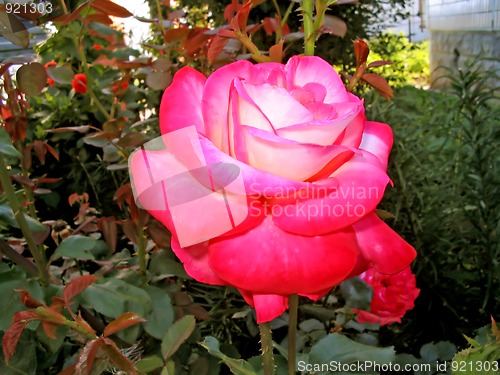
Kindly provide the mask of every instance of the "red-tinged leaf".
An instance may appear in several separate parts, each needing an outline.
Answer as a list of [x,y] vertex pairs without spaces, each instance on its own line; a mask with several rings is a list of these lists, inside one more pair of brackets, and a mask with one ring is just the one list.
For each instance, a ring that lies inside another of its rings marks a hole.
[[111,27],[113,24],[113,20],[109,17],[111,16],[100,13],[96,13],[94,14],[86,15],[85,19],[85,23],[88,25],[92,22],[97,22],[105,25]]
[[197,304],[191,304],[185,307],[185,308],[189,313],[189,314],[193,315],[200,320],[209,320],[210,318],[208,311],[201,306]]
[[263,27],[265,32],[268,36],[276,32],[278,27],[278,22],[277,18],[273,17],[274,18],[269,17],[265,17],[263,21]]
[[171,234],[163,225],[156,221],[152,221],[148,227],[148,232],[151,238],[156,245],[161,248],[169,248],[171,241]]
[[252,1],[249,1],[246,3],[240,8],[235,17],[236,22],[231,21],[231,26],[236,30],[246,30],[246,26],[248,21],[250,10],[252,6]]
[[165,71],[169,71],[172,66],[172,61],[169,59],[164,57],[160,57],[154,61],[153,62],[151,66],[154,70]]
[[90,285],[98,279],[95,275],[86,274],[86,275],[81,276],[70,281],[66,286],[63,291],[63,300],[68,307],[71,300],[73,298],[84,290]]
[[48,178],[44,176],[41,177],[37,179],[38,183],[55,183],[61,180],[61,178]]
[[362,76],[362,80],[370,85],[385,98],[388,100],[394,96],[392,89],[388,83],[385,78],[377,74],[370,73],[366,73]]
[[66,368],[57,374],[58,375],[74,375],[76,372],[77,363],[74,363],[74,364]]
[[100,348],[105,352],[110,361],[119,368],[129,375],[138,375],[137,371],[133,362],[125,356],[124,356],[120,350],[113,341],[108,338],[103,338],[104,345]]
[[45,333],[50,339],[56,340],[57,336],[56,335],[57,328],[60,326],[56,324],[44,321],[42,321],[42,326]]
[[8,365],[10,358],[14,353],[22,333],[24,329],[29,322],[14,322],[5,333],[2,342],[2,346],[6,364]]
[[117,66],[119,61],[118,59],[114,57],[110,59],[110,58],[103,54],[96,58],[93,63],[95,65],[100,65],[104,66],[115,67]]
[[344,37],[347,31],[347,26],[345,22],[341,19],[337,17],[328,15],[325,15],[324,18],[323,24],[321,29],[321,33],[325,33],[332,34],[337,36]]
[[338,0],[332,5],[340,5],[353,4],[357,4],[360,2],[357,0]]
[[72,193],[68,198],[68,203],[71,207],[72,206],[76,203],[80,201],[80,195],[77,193]]
[[188,37],[185,41],[183,45],[186,55],[192,56],[202,49],[202,48],[206,46],[208,41],[211,37],[204,32],[208,30],[207,28],[197,28],[192,30]]
[[53,310],[58,312],[61,313],[65,305],[65,303],[63,299],[59,297],[55,296],[53,296],[52,299],[52,303],[49,307]]
[[237,38],[237,37],[234,31],[227,29],[221,29],[220,31],[219,29],[218,35],[225,38]]
[[370,50],[368,44],[361,39],[359,37],[357,40],[353,41],[354,47],[355,56],[356,56],[357,67],[359,67],[364,64],[366,64],[367,60]]
[[368,64],[368,68],[383,66],[392,64],[392,62],[390,61],[382,60],[378,60],[380,61],[375,61]]
[[272,62],[276,62],[281,63],[283,58],[283,41],[281,41],[281,42],[273,46],[269,49],[269,55],[271,59]]
[[246,32],[250,34],[254,34],[257,31],[262,27],[262,24],[250,24],[252,25],[248,25],[246,29]]
[[93,8],[111,16],[122,18],[127,18],[132,16],[133,14],[125,8],[109,0],[94,0],[92,3],[92,8]]
[[59,160],[59,155],[57,151],[55,149],[45,142],[44,143],[45,148],[58,162]]
[[12,323],[21,322],[27,321],[27,322],[40,319],[40,316],[38,312],[34,310],[26,310],[15,313],[12,319]]
[[127,183],[118,188],[113,197],[113,200],[116,200],[120,208],[122,208],[123,203],[126,198],[131,196],[132,194],[132,188],[130,183]]
[[117,225],[115,217],[102,217],[97,220],[97,225],[99,229],[103,234],[105,240],[108,245],[113,253],[116,251],[117,242],[118,238],[118,232]]
[[45,304],[35,299],[28,291],[15,289],[15,291],[21,293],[20,297],[21,301],[26,307],[31,308],[36,308],[41,306],[45,306]]
[[78,317],[75,318],[75,322],[88,333],[94,336],[96,336],[96,332],[94,330],[88,323],[81,315],[80,312],[78,316]]
[[51,133],[74,132],[84,133],[88,132],[89,129],[94,128],[88,125],[82,125],[84,126],[64,127],[46,130],[46,132]]
[[146,84],[151,88],[154,90],[164,91],[171,83],[173,78],[170,72],[153,71],[146,75]]
[[44,142],[40,140],[35,140],[33,144],[35,153],[41,164],[44,165],[45,163],[45,155],[46,151],[44,146]]
[[16,77],[20,90],[28,96],[33,96],[38,94],[45,88],[47,81],[47,74],[45,68],[41,63],[33,62],[22,66],[16,73]]
[[122,229],[126,237],[133,243],[137,245],[139,242],[139,238],[137,232],[137,227],[135,223],[134,223],[132,219],[128,219],[126,220],[122,220],[121,225],[122,225]]
[[34,310],[29,310],[16,313],[13,318],[11,327],[8,328],[4,335],[2,342],[2,346],[6,363],[8,364],[10,358],[14,353],[20,338],[25,327],[32,321],[38,319],[38,314]]
[[63,25],[69,24],[71,22],[77,19],[82,11],[87,8],[88,4],[89,6],[89,1],[86,1],[76,8],[72,13],[63,15],[52,19],[52,22],[59,23]]
[[225,20],[228,22],[233,19],[238,10],[241,8],[241,4],[239,4],[239,0],[232,0],[231,3],[226,6],[223,15]]
[[208,62],[213,63],[217,58],[224,48],[228,42],[229,38],[216,35],[212,40],[209,46],[207,54]]
[[175,28],[177,29],[173,29],[167,30],[164,34],[165,42],[173,42],[183,40],[188,36],[191,30],[187,28]]
[[104,330],[104,336],[108,336],[112,335],[117,332],[127,328],[145,321],[142,317],[135,313],[131,312],[126,312],[108,324]]
[[87,374],[90,374],[97,354],[99,350],[102,346],[103,342],[101,338],[97,338],[88,342],[85,347],[91,348],[88,350],[88,354],[86,360]]

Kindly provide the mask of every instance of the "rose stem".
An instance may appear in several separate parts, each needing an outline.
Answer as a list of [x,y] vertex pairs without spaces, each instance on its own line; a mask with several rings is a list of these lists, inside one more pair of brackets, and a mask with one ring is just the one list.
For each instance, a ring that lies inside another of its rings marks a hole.
[[263,364],[263,375],[275,375],[275,367],[273,354],[273,350],[272,333],[269,322],[259,324],[259,327],[261,339],[262,356]]
[[289,297],[289,314],[288,337],[288,375],[296,375],[296,331],[298,316],[298,295],[294,294]]
[[304,37],[305,41],[304,46],[304,54],[307,56],[313,56],[315,47],[315,38],[313,16],[313,0],[303,0],[301,8],[302,8],[303,21],[304,27]]
[[39,272],[41,282],[43,286],[47,286],[49,283],[49,275],[46,266],[46,262],[45,255],[36,245],[34,238],[25,218],[24,213],[16,195],[14,187],[10,179],[7,167],[1,153],[0,156],[0,181],[10,206],[14,212],[15,218],[22,232],[28,246],[30,252],[34,259]]

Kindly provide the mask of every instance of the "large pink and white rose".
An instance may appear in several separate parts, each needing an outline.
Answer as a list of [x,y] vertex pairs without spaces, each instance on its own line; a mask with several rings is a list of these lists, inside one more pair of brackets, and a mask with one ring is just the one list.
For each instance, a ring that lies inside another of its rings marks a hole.
[[320,58],[294,56],[285,65],[276,63],[253,64],[247,61],[240,61],[220,68],[207,78],[189,66],[179,70],[163,96],[160,109],[161,147],[146,147],[134,153],[130,159],[130,170],[137,200],[172,232],[172,248],[191,277],[203,283],[234,286],[256,310],[258,323],[269,321],[286,311],[289,295],[296,294],[318,300],[333,286],[372,267],[383,273],[396,273],[408,266],[415,256],[415,250],[381,220],[374,212],[390,180],[386,173],[388,157],[393,141],[391,128],[385,124],[366,121],[362,100],[347,92],[339,76],[329,64]]

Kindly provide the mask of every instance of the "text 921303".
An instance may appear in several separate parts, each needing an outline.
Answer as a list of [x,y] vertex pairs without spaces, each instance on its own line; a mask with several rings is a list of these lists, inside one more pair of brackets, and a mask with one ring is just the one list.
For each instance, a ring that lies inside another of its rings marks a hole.
[[26,14],[38,14],[42,16],[48,14],[52,13],[53,6],[51,2],[47,0],[42,0],[26,2],[12,1],[7,0],[5,3],[5,9],[6,13],[11,14],[15,14],[19,15]]

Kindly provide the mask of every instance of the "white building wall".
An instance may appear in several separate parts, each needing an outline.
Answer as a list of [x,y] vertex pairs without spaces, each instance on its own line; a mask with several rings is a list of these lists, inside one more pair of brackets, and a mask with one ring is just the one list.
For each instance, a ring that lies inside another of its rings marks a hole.
[[431,30],[466,30],[487,31],[500,30],[500,0],[427,0],[427,13],[428,25]]
[[[471,61],[480,56],[489,59],[482,62],[484,69],[500,71],[500,0],[426,0],[426,13],[425,18],[430,34],[430,49],[431,71],[440,66],[444,66],[452,68],[463,67],[467,61]],[[433,77],[438,77],[440,73],[436,72]],[[496,86],[500,82],[492,82]]]

